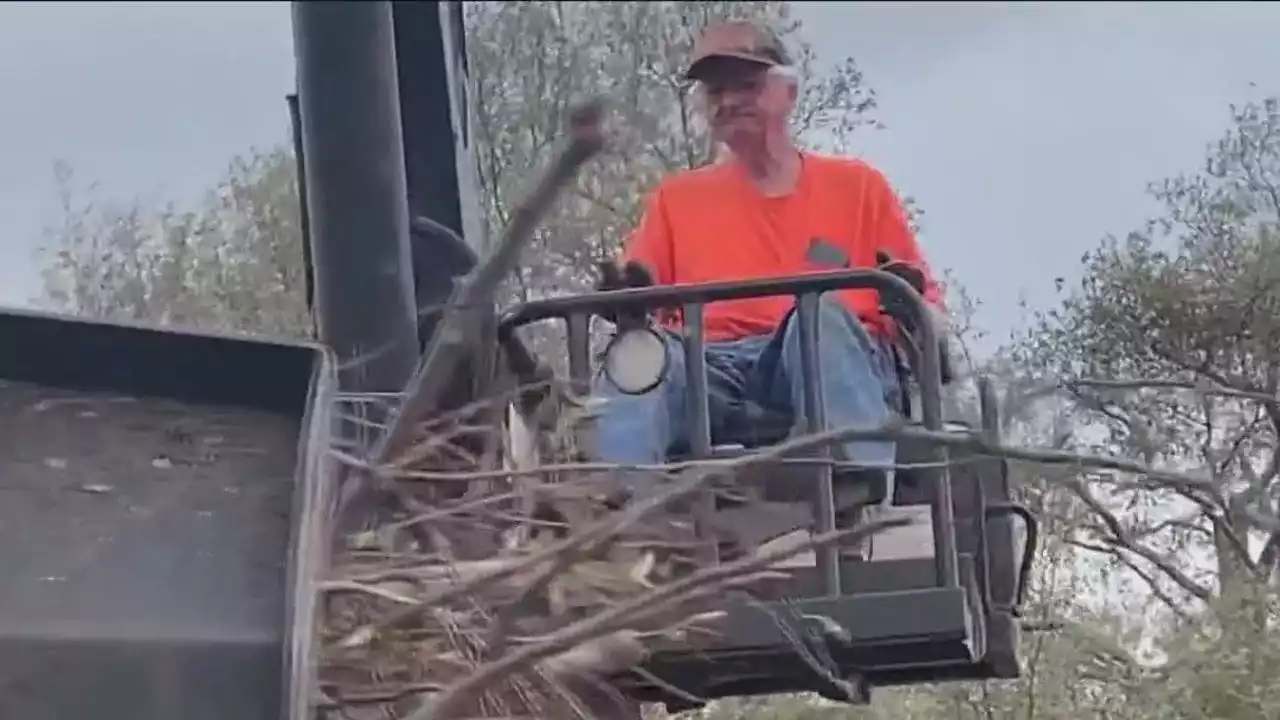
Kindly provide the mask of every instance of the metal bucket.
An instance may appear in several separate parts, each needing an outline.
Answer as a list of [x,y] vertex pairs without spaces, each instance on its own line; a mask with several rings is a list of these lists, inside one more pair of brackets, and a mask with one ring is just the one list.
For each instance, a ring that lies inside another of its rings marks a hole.
[[329,353],[317,346],[168,331],[9,310],[0,314],[0,569],[0,717],[28,720],[277,720],[304,717],[314,601],[310,581],[323,564],[330,501],[328,486],[334,372]]

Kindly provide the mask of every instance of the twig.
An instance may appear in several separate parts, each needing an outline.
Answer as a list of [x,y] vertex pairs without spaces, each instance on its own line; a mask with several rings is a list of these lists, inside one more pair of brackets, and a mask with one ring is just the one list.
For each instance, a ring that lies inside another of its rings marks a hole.
[[389,703],[426,692],[438,692],[444,688],[437,683],[423,682],[401,685],[392,689],[362,692],[329,693],[329,699],[315,703],[316,709],[335,709],[348,706]]
[[[395,470],[395,479],[408,481],[469,483],[488,480],[508,480],[523,477],[541,477],[564,474],[579,474],[599,472],[639,473],[643,472],[667,474],[698,468],[721,466],[733,462],[735,458],[705,458],[666,463],[648,464],[623,464],[599,462],[550,463],[533,467],[516,469],[435,471]],[[810,467],[829,466],[836,470],[854,470],[870,467],[862,463],[815,457],[811,458],[788,458],[781,460],[791,467]],[[937,462],[895,463],[892,467],[897,470],[948,467],[954,466],[958,461]],[[371,466],[348,453],[336,451],[335,458],[358,469],[371,470]]]

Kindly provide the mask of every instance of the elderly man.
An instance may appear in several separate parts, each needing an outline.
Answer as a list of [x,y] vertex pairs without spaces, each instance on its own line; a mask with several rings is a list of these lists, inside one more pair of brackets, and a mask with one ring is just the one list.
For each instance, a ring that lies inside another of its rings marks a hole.
[[[861,161],[822,155],[797,148],[788,125],[797,100],[798,78],[790,57],[776,35],[750,22],[729,22],[708,27],[695,44],[686,73],[702,97],[714,139],[728,150],[727,157],[706,167],[680,172],[660,183],[649,198],[640,225],[626,246],[622,267],[607,267],[601,287],[718,281],[796,274],[840,266],[885,267],[912,282],[931,303],[940,303],[940,288],[930,277],[895,193],[881,174]],[[721,409],[748,400],[786,413],[800,408],[803,391],[797,325],[789,296],[715,302],[704,310],[712,419],[725,415]],[[828,294],[820,304],[819,331],[823,397],[830,425],[878,424],[888,419],[899,386],[888,323],[874,291],[857,290]],[[673,334],[670,371],[661,385],[642,395],[623,395],[606,377],[599,378],[597,392],[609,399],[596,430],[597,453],[601,460],[629,464],[661,462],[674,442],[686,436],[684,362]],[[891,467],[895,450],[890,442],[852,442],[842,448],[845,459],[867,466]]]

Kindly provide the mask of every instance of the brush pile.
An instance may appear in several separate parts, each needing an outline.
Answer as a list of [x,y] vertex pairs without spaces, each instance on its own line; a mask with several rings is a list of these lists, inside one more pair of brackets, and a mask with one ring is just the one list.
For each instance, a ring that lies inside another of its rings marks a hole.
[[[642,541],[615,542],[628,525],[638,541],[637,512],[612,513],[600,504],[609,473],[545,470],[577,459],[574,437],[589,413],[558,384],[542,388],[533,439],[542,470],[512,473],[513,450],[503,429],[511,397],[493,399],[442,415],[449,382],[461,378],[479,343],[472,308],[491,306],[494,294],[555,199],[604,144],[599,102],[575,108],[569,119],[569,142],[513,217],[491,256],[460,284],[450,308],[442,315],[433,344],[395,412],[367,460],[346,459],[347,481],[390,501],[393,513],[340,540],[321,588],[322,631],[319,666],[321,716],[428,717],[588,717],[603,701],[578,681],[630,667],[645,657],[644,633],[679,633],[683,627],[675,615],[695,623],[701,610],[676,601],[645,619],[622,613],[614,621],[583,629],[583,624],[651,589],[659,571],[657,553]],[[610,715],[631,715],[627,702],[615,697],[619,711]]]
[[[538,440],[544,453],[562,447],[561,455],[543,454],[542,470],[522,474],[501,469],[500,459],[471,451],[486,445],[476,421],[487,414],[481,409],[423,425],[413,447],[413,463],[398,468],[388,484],[400,510],[379,526],[349,536],[336,554],[329,578],[323,585],[325,621],[322,666],[323,706],[333,711],[367,705],[403,718],[440,701],[442,691],[470,685],[446,717],[593,717],[600,702],[613,702],[620,716],[629,705],[595,680],[641,663],[656,640],[681,641],[708,630],[717,617],[715,601],[727,585],[740,586],[768,579],[768,572],[748,572],[735,579],[712,578],[685,591],[662,592],[696,565],[700,549],[686,515],[668,506],[654,513],[657,503],[638,502],[618,512],[605,503],[614,492],[613,473],[578,462],[571,438],[590,422],[590,411],[569,393],[557,389],[544,401],[559,408],[556,420]],[[483,683],[476,678],[487,670],[493,674]]]

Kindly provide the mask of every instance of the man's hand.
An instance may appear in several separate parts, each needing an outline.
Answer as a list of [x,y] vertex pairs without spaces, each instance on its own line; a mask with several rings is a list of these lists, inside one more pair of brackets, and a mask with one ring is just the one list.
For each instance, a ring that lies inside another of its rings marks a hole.
[[643,265],[634,261],[629,261],[620,267],[614,262],[607,261],[598,263],[599,277],[596,290],[603,291],[609,291],[630,288],[654,286],[654,279],[648,269]]
[[[651,286],[655,284],[652,274],[644,265],[634,261],[629,261],[622,266],[610,261],[598,263],[599,277],[596,288],[599,292]],[[639,325],[644,323],[647,313],[642,310],[632,311],[620,316],[615,312],[607,310],[601,312],[600,316],[616,325]]]
[[[949,333],[950,335],[949,318],[936,306],[928,305],[928,320],[932,325],[938,342],[941,380],[944,385],[950,383],[954,377],[954,365],[950,350]],[[900,261],[893,260],[887,253],[877,250],[876,261],[879,270],[895,275],[909,283],[917,292],[924,295],[924,275],[920,270]]]
[[924,274],[916,268],[906,263],[893,259],[886,253],[882,251],[877,251],[876,256],[877,269],[895,275],[910,284],[917,293],[923,294],[925,289],[925,281]]

